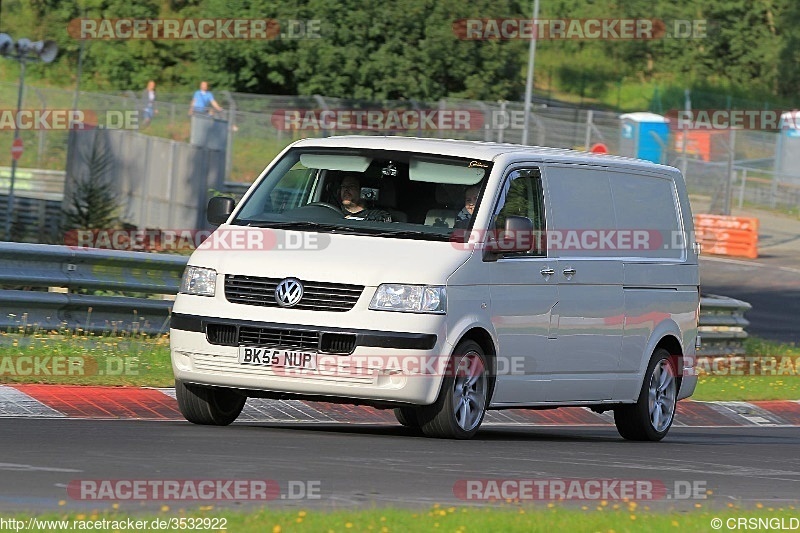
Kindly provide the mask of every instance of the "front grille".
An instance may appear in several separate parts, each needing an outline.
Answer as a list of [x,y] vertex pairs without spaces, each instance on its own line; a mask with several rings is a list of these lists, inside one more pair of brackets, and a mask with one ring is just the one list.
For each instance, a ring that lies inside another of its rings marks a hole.
[[317,331],[284,329],[240,326],[238,340],[240,345],[261,346],[270,347],[291,348],[309,351],[317,351],[319,348],[319,332]]
[[330,353],[347,354],[351,353],[355,348],[356,339],[354,334],[322,333],[321,340],[321,351]]
[[211,323],[206,325],[206,334],[208,342],[215,345],[234,346],[250,346],[269,347],[310,351],[320,351],[328,353],[347,354],[352,353],[356,345],[356,335],[351,333],[331,333],[314,330],[249,326],[238,326],[230,324],[219,324]]
[[[298,309],[342,312],[352,309],[363,291],[365,286],[323,282],[302,281],[303,285],[303,296],[299,303],[290,309]],[[225,295],[228,302],[249,305],[275,307],[280,307],[275,299],[275,290],[277,286],[284,278],[269,278],[239,275],[225,275]]]
[[233,346],[237,345],[237,329],[235,325],[219,324],[209,324],[206,331],[208,342],[212,344]]

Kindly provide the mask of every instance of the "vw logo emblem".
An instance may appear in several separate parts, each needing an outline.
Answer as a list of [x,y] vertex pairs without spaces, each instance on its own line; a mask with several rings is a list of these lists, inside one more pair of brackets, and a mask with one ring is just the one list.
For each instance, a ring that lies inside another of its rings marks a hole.
[[275,290],[275,301],[282,307],[291,307],[297,304],[301,299],[303,295],[303,285],[297,278],[286,278],[278,284]]

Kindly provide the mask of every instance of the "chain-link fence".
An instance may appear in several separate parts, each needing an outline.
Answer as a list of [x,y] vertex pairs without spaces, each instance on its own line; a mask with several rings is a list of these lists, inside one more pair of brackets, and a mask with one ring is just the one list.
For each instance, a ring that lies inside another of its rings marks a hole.
[[[224,110],[212,117],[221,124],[215,130],[226,138],[215,143],[226,152],[226,182],[251,183],[271,159],[290,143],[301,138],[348,134],[420,136],[517,143],[522,141],[524,107],[522,102],[486,102],[451,98],[433,102],[409,100],[370,101],[311,96],[256,95],[216,91],[215,99]],[[800,180],[778,167],[779,133],[771,131],[741,130],[716,130],[692,133],[691,142],[678,142],[682,133],[673,129],[666,145],[664,162],[683,169],[691,192],[712,195],[714,211],[723,212],[730,206],[750,202],[763,206],[797,208],[800,204],[796,191]],[[157,93],[155,117],[146,125],[138,113],[144,106],[144,91],[129,91],[113,95],[26,86],[23,107],[54,110],[80,110],[110,128],[138,128],[140,133],[187,143],[198,142],[189,111],[192,95],[188,93]],[[530,116],[529,144],[563,148],[586,149],[601,142],[610,153],[619,153],[621,122],[619,113],[587,109],[535,99]],[[26,147],[19,167],[63,170],[66,164],[67,132],[63,130],[32,129],[21,133]],[[7,102],[15,101],[17,86],[11,83],[0,83],[0,98]],[[418,119],[425,117],[462,117],[461,127]],[[0,127],[0,146],[11,146],[13,131]],[[0,149],[0,165],[10,165],[10,152]],[[407,111],[418,120],[411,124],[403,121]],[[368,122],[373,115],[378,117],[377,126]]]

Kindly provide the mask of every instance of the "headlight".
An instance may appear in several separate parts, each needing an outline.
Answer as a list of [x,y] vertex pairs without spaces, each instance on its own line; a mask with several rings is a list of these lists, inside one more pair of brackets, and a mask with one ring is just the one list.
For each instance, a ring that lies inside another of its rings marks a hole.
[[191,266],[187,266],[182,279],[180,291],[181,293],[205,296],[214,296],[215,292],[217,274],[215,270]]
[[377,289],[368,308],[377,310],[424,313],[435,313],[444,314],[446,310],[446,289],[442,286],[433,286],[390,284],[382,284]]

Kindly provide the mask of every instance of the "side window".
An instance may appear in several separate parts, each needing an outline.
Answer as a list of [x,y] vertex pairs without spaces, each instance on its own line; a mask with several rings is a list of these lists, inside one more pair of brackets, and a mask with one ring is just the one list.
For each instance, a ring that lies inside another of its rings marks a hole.
[[675,245],[675,236],[680,234],[679,218],[676,208],[677,203],[673,180],[665,178],[616,172],[611,175],[611,187],[618,232],[625,232],[632,236],[633,246],[622,255],[652,258],[662,258],[681,259],[683,247]]
[[[505,256],[546,256],[545,235],[545,218],[541,176],[539,168],[515,170],[511,172],[504,183],[495,211],[492,227],[496,235],[505,230],[506,219],[510,216],[518,216],[530,218],[534,232],[530,238],[533,244],[532,249],[527,252],[506,253]],[[530,237],[521,235],[512,237],[515,239],[525,239]]]
[[617,227],[609,179],[609,172],[601,168],[589,168],[576,165],[567,165],[563,166],[551,165],[547,170],[548,194],[552,206],[548,242],[551,255],[559,257],[604,257],[617,252],[615,243],[610,249],[600,235],[615,236]]

